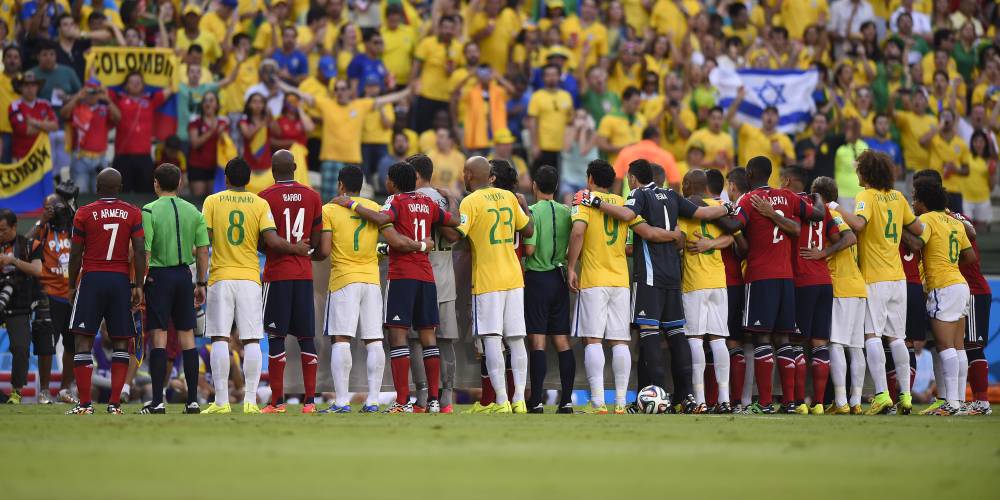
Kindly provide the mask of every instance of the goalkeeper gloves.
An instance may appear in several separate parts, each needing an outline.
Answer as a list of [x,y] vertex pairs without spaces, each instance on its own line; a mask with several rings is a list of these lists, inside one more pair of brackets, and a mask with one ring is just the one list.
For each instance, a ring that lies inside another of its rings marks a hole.
[[573,205],[581,205],[599,209],[602,203],[602,199],[597,194],[585,189],[576,193],[573,200]]

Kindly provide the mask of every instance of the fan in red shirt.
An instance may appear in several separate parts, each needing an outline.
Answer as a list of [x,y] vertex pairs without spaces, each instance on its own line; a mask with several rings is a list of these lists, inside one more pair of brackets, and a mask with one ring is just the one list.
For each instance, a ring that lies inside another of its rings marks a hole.
[[82,89],[68,100],[59,111],[64,122],[71,122],[73,156],[72,154],[71,171],[73,179],[81,188],[82,192],[93,192],[96,174],[104,165],[104,158],[108,145],[109,130],[121,119],[120,110],[111,102],[106,89],[102,89],[100,82],[92,77]]
[[110,93],[111,102],[119,108],[122,118],[116,125],[115,156],[111,166],[121,173],[123,180],[123,190],[127,192],[136,192],[149,193],[153,192],[152,176],[154,167],[151,151],[153,135],[155,110],[161,106],[171,95],[171,90],[167,88],[153,92],[147,92],[142,74],[134,71],[127,76],[123,88],[124,92],[114,91]]
[[434,225],[457,227],[458,223],[449,212],[443,210],[428,196],[414,192],[416,185],[416,171],[409,163],[399,162],[389,168],[386,189],[391,194],[379,213],[363,208],[346,196],[337,197],[334,202],[354,210],[364,219],[379,226],[386,234],[390,228],[401,236],[419,242],[419,252],[395,247],[390,238],[389,269],[386,293],[384,323],[390,333],[390,353],[393,383],[397,393],[396,402],[389,408],[388,413],[410,413],[414,410],[409,402],[409,349],[406,336],[411,327],[418,331],[423,350],[423,361],[428,383],[427,413],[440,413],[439,393],[440,377],[440,357],[436,342],[435,330],[439,322],[437,296],[433,270],[426,251],[433,249],[432,230]]
[[811,205],[790,190],[769,188],[768,181],[772,167],[769,158],[759,156],[750,159],[746,168],[749,184],[753,188],[739,199],[736,219],[748,242],[745,310],[743,326],[745,330],[755,334],[755,376],[760,396],[759,403],[751,409],[756,412],[772,413],[771,373],[774,362],[774,353],[771,341],[779,345],[778,354],[785,412],[794,412],[795,356],[793,345],[789,341],[789,335],[795,331],[795,295],[792,264],[794,256],[792,238],[801,234],[800,219],[821,220],[827,209],[815,199]]
[[[120,397],[129,364],[128,340],[135,334],[131,310],[138,307],[142,301],[142,289],[129,281],[130,270],[138,282],[145,276],[146,264],[141,209],[117,199],[122,186],[122,177],[115,169],[106,169],[97,176],[97,193],[100,199],[79,209],[74,217],[73,226],[72,249],[69,262],[70,298],[74,303],[70,319],[70,331],[76,335],[76,353],[74,357],[74,374],[78,384],[80,404],[66,413],[71,414],[92,414],[90,386],[93,367],[92,351],[94,339],[103,320],[113,348],[110,402],[107,409],[108,413],[121,414]],[[77,280],[81,273],[82,263],[82,275],[77,289]]]
[[293,144],[306,145],[308,139],[307,134],[311,133],[315,127],[313,121],[298,104],[298,95],[288,94],[285,99],[281,116],[270,123],[271,146],[275,148],[291,148]]
[[[314,320],[312,269],[310,257],[276,253],[265,249],[266,261],[263,273],[264,291],[263,326],[269,337],[269,368],[272,396],[270,404],[263,409],[261,413],[284,413],[283,375],[285,364],[285,336],[290,333],[296,336],[299,344],[305,391],[303,413],[315,413],[314,399],[318,361],[313,335],[315,331]],[[279,150],[272,157],[272,173],[276,183],[258,194],[269,203],[278,235],[291,243],[308,241],[314,251],[320,240],[322,229],[322,205],[319,195],[311,188],[294,181],[295,164],[293,156],[288,150]]]
[[15,161],[25,157],[30,151],[41,131],[51,132],[57,130],[58,122],[52,107],[48,101],[37,97],[44,80],[36,79],[34,73],[27,73],[15,82],[15,89],[20,93],[21,97],[10,104],[7,111],[12,129],[12,156]]
[[228,133],[230,124],[226,118],[218,116],[219,106],[219,99],[216,94],[210,92],[205,95],[200,104],[199,117],[191,121],[188,126],[190,141],[190,153],[188,157],[188,177],[192,195],[196,197],[206,197],[210,192],[216,173],[219,168],[218,151],[218,144],[221,136]]

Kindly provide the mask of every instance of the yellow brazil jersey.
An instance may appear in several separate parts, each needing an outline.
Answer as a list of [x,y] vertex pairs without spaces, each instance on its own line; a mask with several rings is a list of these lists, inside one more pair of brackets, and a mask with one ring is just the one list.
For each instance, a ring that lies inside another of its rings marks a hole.
[[[645,221],[641,216],[637,216],[628,223],[624,223],[592,207],[574,206],[572,210],[572,220],[574,224],[581,222],[587,225],[580,257],[580,288],[603,287],[629,287],[629,275],[625,252],[626,240],[630,228]],[[594,193],[606,203],[623,207],[624,200],[621,196],[609,193]]]
[[[697,254],[685,251],[683,255],[682,293],[705,289],[726,288],[726,273],[720,250],[714,249],[703,253]],[[696,239],[695,232],[699,233],[702,237],[712,239],[722,235],[722,231],[714,224],[695,219],[678,218],[678,229],[684,233],[688,242]],[[704,201],[710,206],[716,206],[721,204],[716,200],[707,197]]]
[[[834,297],[838,298],[857,297],[867,297],[866,284],[858,266],[858,246],[855,244],[832,255],[827,258],[828,267],[831,275],[834,293]],[[850,230],[850,226],[844,221],[840,213],[831,209],[831,215],[833,222],[841,232]]]
[[437,36],[427,36],[419,42],[413,56],[422,63],[420,75],[420,96],[428,99],[447,102],[450,98],[450,92],[447,84],[449,75],[457,69],[465,64],[461,43],[454,39],[446,46],[438,40]]
[[959,221],[942,211],[924,213],[918,219],[925,225],[921,238],[925,242],[922,250],[925,288],[928,291],[966,282],[958,267],[960,252],[971,247],[964,225]]
[[494,71],[502,75],[506,73],[508,60],[514,40],[521,30],[521,21],[513,9],[503,8],[496,17],[489,17],[485,11],[476,12],[469,21],[468,32],[474,34],[486,29],[488,25],[492,24],[493,30],[490,34],[478,42],[481,52],[481,62],[491,66]]
[[[329,282],[329,291],[335,291],[353,283],[366,283],[380,285],[380,280],[376,247],[379,235],[379,228],[360,217],[350,209],[331,203],[323,206],[322,216],[323,232],[331,232],[331,270]],[[381,208],[376,202],[353,195],[352,199],[356,201],[363,207],[377,212]]]
[[780,12],[790,39],[797,40],[802,39],[805,30],[809,25],[818,23],[821,15],[827,20],[829,20],[829,10],[827,0],[784,0],[782,4]]
[[[607,56],[609,52],[607,28],[597,19],[585,28],[577,15],[571,15],[560,24],[560,30],[563,43],[570,47],[574,54],[576,60],[586,69],[596,64],[601,57]],[[583,61],[583,47],[586,43],[589,47],[587,58]]]
[[244,191],[226,190],[209,196],[204,200],[203,213],[211,238],[212,251],[209,278],[209,284],[222,280],[245,280],[260,283],[260,268],[258,254],[258,245],[261,233],[268,230],[276,230],[268,203],[255,194]]
[[990,187],[989,183],[990,169],[986,158],[970,155],[969,164],[969,175],[963,178],[961,182],[963,200],[972,203],[980,203],[989,201],[990,193]]
[[918,115],[905,111],[899,111],[895,113],[895,122],[899,130],[904,159],[908,169],[913,170],[920,170],[928,167],[929,151],[919,143],[919,138],[928,132],[932,126],[937,125],[937,119],[931,114]]
[[384,50],[382,58],[387,70],[394,76],[398,85],[408,85],[412,67],[413,55],[419,37],[414,27],[402,23],[394,31],[384,23],[380,31],[384,42]]
[[[739,128],[738,136],[739,152],[738,164],[744,164],[751,158],[758,156],[765,156],[771,160],[772,170],[768,182],[771,187],[780,187],[780,174],[784,161],[784,156],[795,158],[794,147],[788,136],[776,131],[769,135],[760,128],[744,123]],[[780,148],[781,154],[776,154],[773,150],[774,143]]]
[[571,95],[562,89],[549,90],[543,89],[533,93],[528,105],[528,115],[537,120],[539,146],[542,151],[562,151],[563,147],[565,129],[573,114],[573,103]]
[[[392,105],[385,104],[380,109],[373,109],[371,113],[366,113],[363,126],[362,141],[365,144],[384,144],[388,145],[391,141],[393,131],[392,127],[395,120],[395,111]],[[389,123],[388,127],[384,126],[382,118],[383,113]]]
[[4,73],[0,73],[0,110],[4,110],[0,115],[0,132],[7,133],[13,132],[9,118],[8,110],[11,103],[20,97],[13,89],[11,78]]
[[184,30],[178,30],[176,34],[176,41],[175,48],[183,51],[186,53],[190,46],[196,44],[201,46],[203,50],[202,66],[207,67],[214,64],[223,54],[220,43],[212,33],[208,31],[200,31],[198,36],[194,39],[189,39]]
[[730,165],[734,160],[734,144],[731,135],[723,131],[716,133],[711,132],[708,128],[695,130],[689,137],[686,145],[688,149],[694,145],[700,145],[704,151],[705,162],[711,162],[717,159],[720,155],[724,153]]
[[461,222],[458,231],[468,239],[472,252],[472,294],[480,294],[522,288],[524,284],[520,263],[514,247],[515,231],[522,229],[527,225],[530,219],[521,208],[514,194],[508,191],[491,187],[487,187],[474,191],[460,203]]
[[[245,102],[244,97],[246,91],[252,86],[259,82],[259,68],[261,60],[261,55],[253,55],[244,60],[237,73],[235,80],[227,87],[220,89],[220,115],[239,112],[243,110]],[[229,74],[235,66],[237,60],[233,54],[229,54],[225,59],[224,74]]]
[[898,190],[880,191],[868,188],[860,192],[856,197],[855,215],[862,217],[867,221],[865,228],[858,236],[859,258],[859,266],[866,283],[903,280],[905,276],[899,254],[899,246],[902,240],[901,233],[904,228],[916,220],[911,208],[902,194]]
[[320,160],[357,164],[361,163],[361,136],[365,116],[372,111],[374,100],[366,98],[352,100],[346,105],[339,104],[336,100],[321,96],[317,96],[316,105],[324,125],[321,143]]
[[965,141],[955,134],[950,140],[945,140],[939,134],[934,136],[930,143],[929,168],[934,169],[942,175],[944,188],[951,193],[960,192],[962,187],[962,177],[956,174],[944,175],[944,164],[950,163],[957,167],[969,164],[971,155]]
[[[265,22],[258,27],[252,46],[260,52],[265,52],[271,48],[273,40],[272,27],[270,24]],[[296,46],[306,46],[312,41],[313,35],[312,31],[308,28],[304,26],[296,26]],[[277,33],[279,44],[282,37],[281,33]]]
[[[641,141],[643,129],[646,127],[646,121],[644,117],[638,114],[631,116],[618,112],[614,112],[603,115],[597,130],[597,135],[606,138],[612,146],[621,148]],[[614,164],[617,154],[610,154],[608,160],[611,164]]]

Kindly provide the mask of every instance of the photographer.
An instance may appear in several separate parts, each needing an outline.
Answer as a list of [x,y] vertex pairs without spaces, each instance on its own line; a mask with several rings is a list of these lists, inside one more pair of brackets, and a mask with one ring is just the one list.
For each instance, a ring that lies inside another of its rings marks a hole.
[[[34,283],[33,278],[41,275],[42,267],[40,249],[36,248],[32,250],[28,239],[17,234],[17,215],[9,209],[3,208],[0,212],[0,317],[5,324],[10,342],[10,350],[13,356],[10,403],[19,404],[21,400],[21,391],[27,381],[29,346],[31,340],[30,317]],[[48,349],[38,345],[35,350],[44,352],[51,349],[51,341]]]
[[74,130],[72,147],[73,153],[71,167],[72,176],[82,192],[89,193],[94,192],[96,175],[106,165],[104,160],[108,144],[109,130],[118,123],[121,117],[120,109],[111,102],[106,88],[102,88],[99,81],[93,78],[88,80],[83,89],[71,97],[62,107],[60,114],[64,122],[71,122]]

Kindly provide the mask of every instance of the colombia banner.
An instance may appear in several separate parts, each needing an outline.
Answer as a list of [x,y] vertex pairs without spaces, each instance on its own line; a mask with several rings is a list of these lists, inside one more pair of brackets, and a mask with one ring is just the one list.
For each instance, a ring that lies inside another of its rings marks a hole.
[[[165,88],[176,90],[176,85],[180,62],[173,51],[167,48],[125,47],[95,47],[91,48],[87,55],[87,74],[95,77],[105,86],[113,90],[120,91],[129,73],[137,71],[143,75],[147,91],[152,92]],[[177,104],[176,95],[172,95],[157,111],[154,123],[154,137],[161,141],[177,132]]]
[[27,213],[39,210],[43,207],[44,198],[53,192],[54,188],[50,142],[46,133],[40,133],[28,154],[17,162],[10,164],[0,164],[0,206],[11,209],[16,213]]

